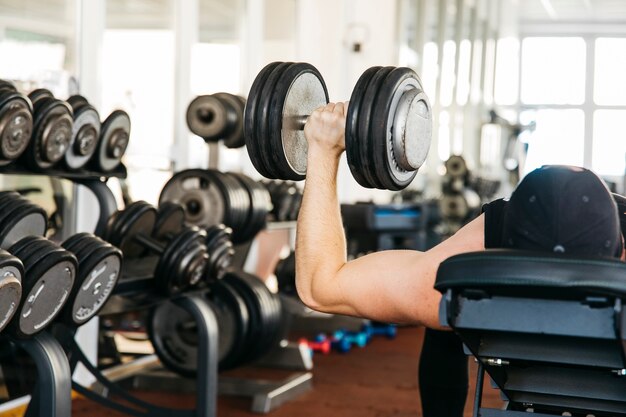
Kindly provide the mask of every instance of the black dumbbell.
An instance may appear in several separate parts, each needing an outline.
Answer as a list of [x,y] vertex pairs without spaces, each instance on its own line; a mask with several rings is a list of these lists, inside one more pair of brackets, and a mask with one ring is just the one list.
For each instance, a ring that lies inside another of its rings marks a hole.
[[131,126],[129,114],[122,110],[115,110],[105,119],[101,126],[100,137],[95,154],[91,161],[90,165],[98,171],[107,172],[114,170],[121,162],[122,157],[125,153],[128,146]]
[[[207,248],[208,256],[207,265],[203,281],[209,283],[222,278],[230,266],[234,252],[233,246],[231,238],[232,232],[230,228],[220,224],[205,228],[206,236],[205,244]],[[186,227],[184,208],[181,204],[170,202],[165,202],[159,206],[155,223],[152,235],[154,239],[163,240],[167,240],[179,233]]]
[[73,121],[72,136],[66,153],[64,157],[64,163],[66,167],[72,170],[80,169],[86,165],[96,151],[100,135],[101,126],[100,117],[95,107],[90,104],[85,97],[78,95],[74,95],[68,98],[67,102],[71,107],[73,111]]
[[20,259],[24,266],[24,277],[22,281],[22,292],[21,301],[17,313],[7,328],[9,332],[18,337],[30,337],[44,330],[58,315],[70,297],[76,273],[77,261],[74,255],[51,241],[40,236],[27,236],[20,240],[9,248],[9,252]]
[[141,257],[146,251],[158,254],[159,258],[154,271],[154,276],[157,290],[165,294],[174,294],[193,286],[200,282],[205,272],[208,258],[207,249],[205,244],[206,236],[205,232],[196,228],[186,228],[166,242],[158,241],[151,236],[156,220],[157,212],[154,207],[142,200],[131,204],[121,211],[116,212],[109,220],[103,238],[119,248],[127,259]]
[[47,169],[55,165],[63,158],[69,147],[72,137],[73,116],[71,107],[66,102],[56,99],[48,89],[37,89],[28,94],[33,104],[34,124],[32,137],[27,148],[22,157],[26,165],[35,170]]
[[122,263],[122,254],[120,250],[90,233],[80,233],[72,236],[63,242],[62,246],[76,256],[78,267],[76,278],[67,303],[64,308],[61,316],[65,322],[79,326],[87,322],[99,312],[111,295],[120,275]]
[[[356,181],[364,187],[397,190],[403,189],[411,182],[426,159],[430,144],[432,127],[431,108],[419,78],[412,69],[400,67],[372,67],[365,71],[359,79],[352,93],[346,113],[345,144],[348,165]],[[309,115],[316,109],[328,103],[328,94],[324,80],[316,68],[307,63],[273,62],[264,67],[255,79],[249,93],[244,116],[244,133],[247,150],[253,164],[259,173],[268,178],[290,180],[303,180],[306,174],[308,146],[303,130]]]
[[32,203],[18,193],[13,191],[0,192],[0,248],[7,249],[19,240],[27,236],[44,236],[47,229],[47,216],[44,209]]
[[287,257],[279,261],[275,269],[275,273],[277,280],[279,292],[289,295],[297,295],[295,280],[296,271],[295,256],[295,252],[292,251]]
[[0,79],[0,166],[6,165],[20,157],[27,148],[30,141],[33,129],[33,122],[32,105],[30,99],[17,91],[13,84]]
[[245,140],[243,134],[243,117],[245,105],[245,98],[227,93],[215,93],[217,94],[199,96],[192,100],[188,107],[186,117],[188,126],[191,132],[201,137],[207,142],[216,142],[223,139],[223,144],[229,148],[238,148],[245,145]]

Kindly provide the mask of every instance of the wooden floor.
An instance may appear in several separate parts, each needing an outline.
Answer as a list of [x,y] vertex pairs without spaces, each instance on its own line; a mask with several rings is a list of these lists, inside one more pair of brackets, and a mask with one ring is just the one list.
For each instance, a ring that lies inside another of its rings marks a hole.
[[[317,354],[314,358],[314,386],[313,390],[271,412],[270,417],[318,417],[335,416],[384,417],[391,416],[396,417],[421,416],[421,411],[417,383],[417,367],[423,336],[423,328],[404,328],[399,330],[398,337],[392,341],[382,338],[376,338],[365,348],[354,350],[347,354],[332,353],[327,356]],[[156,403],[173,407],[192,408],[195,400],[193,396],[188,394],[174,394],[166,392],[137,392],[138,396]],[[222,417],[259,416],[250,412],[250,400],[236,397],[220,397],[218,401],[218,416]],[[73,417],[120,417],[125,415],[104,408],[84,399],[76,399],[73,404]],[[484,406],[501,407],[498,391],[490,388],[486,381]],[[470,416],[474,390],[473,380],[476,368],[474,362],[470,361],[472,376],[468,401],[466,405],[465,416]],[[267,378],[279,378],[285,375],[284,371],[270,371]],[[243,374],[250,371],[243,369],[234,373]]]

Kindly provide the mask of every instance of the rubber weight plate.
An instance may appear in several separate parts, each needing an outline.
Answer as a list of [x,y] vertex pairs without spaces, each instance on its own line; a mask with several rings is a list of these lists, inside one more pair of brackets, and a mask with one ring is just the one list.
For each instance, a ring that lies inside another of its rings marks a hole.
[[143,201],[138,201],[130,204],[122,211],[116,212],[108,221],[104,238],[112,244],[120,249],[126,258],[135,258],[141,255],[145,252],[145,247],[140,243],[135,241],[134,237],[139,234],[148,234],[153,230],[156,218],[156,209],[149,204]]
[[191,132],[199,136],[208,142],[221,140],[227,134],[229,122],[233,124],[234,120],[229,121],[229,117],[233,117],[234,107],[229,115],[228,103],[226,103],[216,95],[203,95],[197,97],[189,104],[186,115],[187,124]]
[[238,148],[245,146],[245,138],[243,133],[244,117],[244,111],[246,103],[246,98],[236,95],[228,95],[235,100],[233,104],[237,113],[237,122],[234,128],[233,132],[229,137],[225,138],[223,142],[226,147],[231,149]]
[[65,165],[69,168],[75,170],[84,167],[88,162],[95,152],[99,141],[101,128],[100,117],[97,111],[94,107],[75,98],[73,108],[74,112],[74,116],[72,132],[72,137],[67,151],[64,158]]
[[[18,243],[20,250],[13,253],[22,259],[24,266],[24,278],[22,284],[22,297],[18,312],[12,321],[9,328],[12,333],[19,337],[29,337],[45,329],[60,312],[69,297],[75,277],[77,265],[77,260],[71,253],[42,237],[27,237],[28,241],[24,244]],[[12,247],[8,252],[14,252]]]
[[0,215],[0,247],[5,249],[11,246],[26,236],[44,236],[47,229],[47,217],[44,209],[31,203],[23,197],[17,195],[8,198],[6,205],[2,209],[2,215]]
[[120,250],[91,234],[83,233],[72,237],[64,242],[63,246],[74,253],[78,252],[76,247],[88,247],[96,245],[87,253],[76,254],[78,262],[78,272],[67,304],[64,310],[64,319],[78,325],[84,324],[97,314],[110,297],[120,276],[122,261],[122,254]]
[[25,96],[16,92],[6,91],[0,94],[0,135],[0,165],[6,165],[21,156],[26,150],[31,139],[33,128],[33,117],[31,103]]
[[190,228],[184,230],[174,237],[167,244],[164,250],[160,255],[154,274],[156,282],[157,288],[161,293],[168,295],[175,294],[198,284],[203,277],[207,267],[208,257],[207,248],[205,244],[206,238],[206,232],[197,228]]
[[245,229],[247,224],[251,202],[249,194],[244,187],[238,180],[231,176],[216,170],[209,170],[209,174],[215,178],[215,183],[220,190],[225,204],[225,215],[222,223],[234,230],[232,236],[233,243],[242,243],[248,240],[248,236]]
[[73,121],[71,109],[68,104],[47,95],[46,91],[34,95],[34,123],[33,134],[28,146],[22,157],[27,165],[33,169],[46,169],[51,167],[61,160],[64,156],[69,146],[72,135],[72,129]]
[[185,212],[185,220],[187,224],[203,227],[220,224],[224,223],[224,218],[226,214],[226,205],[224,198],[220,189],[216,183],[216,179],[209,171],[198,169],[191,169],[178,172],[167,182],[161,192],[159,199],[159,206],[169,202],[181,204],[184,208]]
[[181,232],[184,226],[185,218],[185,208],[180,204],[172,202],[165,202],[159,205],[155,225],[151,236],[158,240],[163,240],[168,239]]
[[370,129],[374,167],[383,189],[393,190],[397,191],[406,188],[411,182],[426,158],[430,146],[432,125],[430,114],[430,105],[423,91],[419,78],[412,69],[399,67],[389,72],[380,86],[372,112],[372,122]]
[[[170,300],[159,305],[152,311],[148,324],[148,333],[156,354],[164,365],[171,370],[186,377],[193,377],[197,374],[198,358],[198,345],[197,326],[191,315]],[[219,330],[218,351],[218,365],[220,370],[231,368],[237,363],[238,357],[245,346],[243,342],[249,327],[249,319],[245,303],[239,294],[227,284],[218,283],[205,295],[208,302],[216,316]]]
[[259,173],[265,177],[271,178],[271,172],[262,155],[262,143],[265,139],[260,136],[260,132],[257,128],[257,114],[260,103],[261,93],[269,75],[281,62],[274,62],[265,66],[259,73],[252,84],[248,97],[244,113],[244,135],[247,151],[254,166]]
[[104,172],[110,171],[116,168],[120,163],[122,158],[126,151],[129,141],[131,125],[129,114],[122,110],[115,110],[102,122],[100,137],[93,161],[95,168]]
[[246,191],[251,204],[248,212],[246,225],[242,232],[245,242],[255,237],[261,230],[265,228],[267,216],[271,210],[272,206],[270,194],[264,186],[251,179],[251,178],[239,173],[228,173],[238,181]]
[[206,244],[209,257],[207,268],[205,272],[205,281],[210,283],[222,279],[224,275],[230,266],[235,252],[233,246],[231,238],[232,230],[223,225],[209,226],[206,230],[207,235],[205,243]]
[[309,115],[316,109],[327,104],[329,100],[327,89],[324,81],[318,70],[312,65],[305,63],[293,63],[279,75],[269,104],[268,113],[269,154],[270,160],[277,173],[277,177],[281,179],[298,180],[304,179],[306,174],[308,146],[303,130],[297,127],[297,120]]
[[374,74],[383,67],[371,67],[364,72],[358,80],[352,92],[346,115],[345,142],[347,161],[351,172],[355,180],[362,186],[368,188],[373,188],[373,182],[367,172],[363,170],[364,162],[362,159],[363,144],[363,140],[359,135],[359,117],[365,93],[370,82]]
[[0,332],[7,326],[18,310],[22,293],[22,289],[21,282],[23,278],[24,271],[22,262],[16,257],[3,250],[0,250]]

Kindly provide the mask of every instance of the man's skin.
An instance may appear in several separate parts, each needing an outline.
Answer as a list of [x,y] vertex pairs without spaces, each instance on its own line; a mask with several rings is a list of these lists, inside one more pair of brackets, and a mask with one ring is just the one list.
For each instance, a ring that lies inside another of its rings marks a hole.
[[348,262],[346,256],[347,251],[337,192],[337,175],[339,159],[346,146],[344,139],[346,103],[331,103],[311,113],[304,130],[308,143],[308,159],[307,176],[302,205],[298,216],[296,246],[296,284],[299,296],[306,305],[317,311],[356,316],[387,322],[421,324],[436,329],[448,329],[439,325],[438,312],[441,294],[433,288],[438,267],[443,260],[460,253],[484,250],[484,214],[478,217],[459,230],[456,234],[426,252],[410,250],[392,250],[370,254]]
[[407,250],[393,250],[369,254],[347,263],[346,241],[342,224],[336,182],[339,159],[345,148],[345,112],[348,106],[343,103],[331,104],[313,112],[307,121],[304,132],[308,142],[308,157],[307,176],[303,200],[298,218],[296,245],[296,283],[299,296],[306,305],[318,311],[363,317],[388,322],[422,324],[432,328],[441,328],[438,319],[438,310],[441,294],[433,288],[437,269],[441,262],[452,255],[484,249],[484,216],[480,216],[468,224],[447,240],[426,252]]

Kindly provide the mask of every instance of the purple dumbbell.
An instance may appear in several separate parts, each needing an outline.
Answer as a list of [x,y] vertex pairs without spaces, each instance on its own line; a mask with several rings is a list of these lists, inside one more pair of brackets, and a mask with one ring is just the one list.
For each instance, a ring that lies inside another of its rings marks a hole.
[[362,326],[361,331],[368,335],[368,341],[374,336],[385,336],[389,339],[395,338],[397,334],[397,327],[392,324],[388,324],[376,325],[366,324]]

